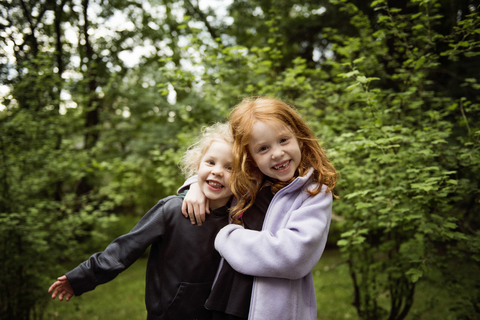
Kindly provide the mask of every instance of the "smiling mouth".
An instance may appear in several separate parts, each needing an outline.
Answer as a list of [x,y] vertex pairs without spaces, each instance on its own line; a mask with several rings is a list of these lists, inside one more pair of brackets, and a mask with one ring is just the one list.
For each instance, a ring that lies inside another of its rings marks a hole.
[[218,189],[224,188],[224,186],[223,185],[219,183],[214,181],[209,180],[208,179],[207,184],[213,188]]
[[273,169],[277,170],[281,170],[287,168],[291,161],[292,160],[289,160],[287,161],[282,164],[275,166],[273,166]]

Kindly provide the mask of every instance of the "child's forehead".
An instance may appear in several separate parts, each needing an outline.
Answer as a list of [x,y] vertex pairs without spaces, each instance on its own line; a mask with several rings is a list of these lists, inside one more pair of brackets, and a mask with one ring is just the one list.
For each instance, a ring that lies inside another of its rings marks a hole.
[[226,147],[231,147],[232,144],[229,142],[223,139],[219,138],[215,139],[213,139],[210,144],[209,149],[213,144],[222,145]]
[[275,120],[271,120],[265,121],[257,120],[254,124],[258,122],[261,122],[267,126],[279,132],[288,132],[293,133],[293,129],[287,124],[279,120],[273,119]]
[[214,153],[217,151],[225,151],[225,153],[231,153],[232,146],[231,143],[227,142],[226,140],[220,139],[214,139],[205,150],[204,155],[208,153]]

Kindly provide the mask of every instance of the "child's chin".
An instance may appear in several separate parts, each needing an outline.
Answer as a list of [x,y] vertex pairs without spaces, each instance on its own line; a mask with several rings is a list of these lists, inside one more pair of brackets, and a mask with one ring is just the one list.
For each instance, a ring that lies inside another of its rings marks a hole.
[[286,182],[292,179],[293,177],[293,175],[290,175],[286,176],[282,176],[278,178],[279,181]]

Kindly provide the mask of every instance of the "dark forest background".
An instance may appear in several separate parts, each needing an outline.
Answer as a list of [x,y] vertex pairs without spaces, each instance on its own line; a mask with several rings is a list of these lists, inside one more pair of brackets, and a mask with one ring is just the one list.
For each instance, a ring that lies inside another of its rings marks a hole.
[[[480,315],[480,211],[480,77],[480,3],[476,0],[380,0],[372,1],[350,0],[245,0],[229,3],[225,15],[194,0],[39,0],[5,0],[0,11],[0,77],[2,93],[0,115],[0,319],[41,319],[47,286],[70,265],[87,257],[106,236],[98,231],[124,215],[138,218],[160,199],[175,192],[184,180],[176,163],[202,126],[225,120],[230,109],[244,97],[254,95],[277,97],[295,105],[317,134],[340,174],[329,247],[339,247],[352,279],[352,301],[361,319],[405,319],[416,297],[414,288],[433,272],[441,274],[442,284],[454,298],[452,308],[458,319],[477,319]],[[379,297],[387,298],[390,305],[378,304]]]

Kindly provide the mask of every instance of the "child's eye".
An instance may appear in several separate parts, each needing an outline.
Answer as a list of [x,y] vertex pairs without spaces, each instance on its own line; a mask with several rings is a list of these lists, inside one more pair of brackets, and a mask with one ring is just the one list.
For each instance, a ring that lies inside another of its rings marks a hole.
[[288,138],[281,138],[280,141],[280,143],[284,143],[288,141]]
[[215,165],[215,162],[212,160],[208,160],[207,163],[211,165]]
[[259,148],[259,152],[263,152],[269,149],[268,148],[267,146],[263,146]]
[[232,169],[232,167],[231,166],[228,166],[227,165],[226,170],[231,171]]

